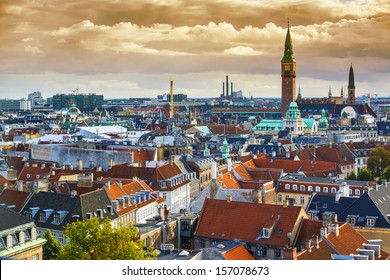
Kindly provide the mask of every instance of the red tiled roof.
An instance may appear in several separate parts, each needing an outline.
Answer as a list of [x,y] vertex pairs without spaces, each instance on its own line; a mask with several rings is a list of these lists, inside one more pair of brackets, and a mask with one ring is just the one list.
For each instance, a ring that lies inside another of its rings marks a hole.
[[42,168],[40,167],[24,166],[20,174],[19,175],[18,180],[23,180],[24,182],[33,181],[37,179],[42,179],[45,175],[49,177],[52,168],[50,167],[46,167]]
[[318,249],[317,246],[311,246],[310,251],[309,250],[305,250],[297,254],[297,260],[332,260],[332,259],[331,255],[337,253],[336,251],[325,242],[321,240],[318,244]]
[[224,253],[223,254],[226,260],[253,260],[255,259],[241,243],[240,245]]
[[14,205],[17,207],[14,209],[17,213],[21,210],[27,199],[30,195],[30,192],[18,191],[19,190],[4,189],[2,193],[1,191],[0,198],[0,203],[4,203],[7,205]]
[[7,160],[8,166],[13,167],[17,172],[18,175],[22,170],[24,166],[23,157],[11,156],[9,156]]
[[[206,199],[203,206],[198,224],[194,236],[225,240],[230,240],[239,239],[245,242],[251,243],[264,244],[279,246],[286,246],[290,241],[286,234],[292,231],[294,239],[294,232],[298,226],[302,218],[307,216],[301,207],[293,206],[284,207],[281,205],[250,203],[211,199]],[[274,221],[278,219],[270,238],[258,238],[264,225],[270,221]]]
[[288,160],[274,159],[256,158],[249,162],[245,163],[248,167],[253,168],[257,168],[282,169],[286,173],[295,173],[299,171],[303,172],[306,174],[321,174],[325,177],[329,175],[329,173],[333,173],[337,170],[337,166],[335,162],[314,161],[306,160]]

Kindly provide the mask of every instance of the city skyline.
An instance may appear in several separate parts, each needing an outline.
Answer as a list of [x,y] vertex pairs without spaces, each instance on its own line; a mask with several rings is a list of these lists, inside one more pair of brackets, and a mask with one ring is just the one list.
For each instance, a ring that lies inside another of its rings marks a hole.
[[330,86],[334,94],[339,95],[341,87],[347,87],[349,66],[352,62],[355,72],[356,96],[367,94],[386,96],[390,95],[390,58],[387,50],[390,39],[386,34],[390,25],[390,5],[388,1],[344,1],[340,0],[322,1],[237,1],[186,1],[168,0],[162,1],[146,0],[135,3],[119,0],[107,1],[99,0],[79,1],[5,0],[0,3],[0,18],[2,42],[0,49],[0,98],[22,98],[35,91],[41,91],[45,98],[58,93],[66,93],[79,88],[81,92],[103,94],[105,98],[150,97],[169,92],[169,78],[173,78],[175,82],[174,93],[184,93],[191,97],[218,97],[222,91],[222,84],[227,74],[235,90],[242,90],[245,97],[281,97],[280,61],[283,55],[284,43],[289,18],[294,53],[297,63],[297,86],[301,87],[302,97],[326,97]]

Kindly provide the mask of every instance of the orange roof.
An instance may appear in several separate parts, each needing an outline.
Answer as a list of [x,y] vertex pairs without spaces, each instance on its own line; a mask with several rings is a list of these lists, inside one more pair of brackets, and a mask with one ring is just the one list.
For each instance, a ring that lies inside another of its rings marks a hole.
[[217,178],[217,182],[225,188],[234,189],[239,189],[240,187],[239,183],[238,182],[234,176],[229,172],[226,173],[222,175],[224,176]]
[[336,254],[337,252],[325,242],[321,240],[318,244],[318,249],[317,246],[311,246],[310,250],[305,250],[297,254],[297,260],[332,260],[331,254]]
[[[225,240],[230,240],[239,239],[245,242],[278,246],[286,246],[290,241],[286,234],[290,232],[294,233],[302,218],[307,216],[302,207],[294,206],[283,207],[282,205],[277,205],[241,202],[211,199],[206,199],[203,206],[194,236]],[[262,228],[270,220],[274,221],[279,218],[271,234],[271,238],[259,238]]]
[[243,164],[239,164],[239,165],[234,166],[234,170],[238,173],[243,180],[252,180],[252,178]]
[[240,245],[224,253],[223,254],[226,260],[253,260],[255,259],[241,243]]

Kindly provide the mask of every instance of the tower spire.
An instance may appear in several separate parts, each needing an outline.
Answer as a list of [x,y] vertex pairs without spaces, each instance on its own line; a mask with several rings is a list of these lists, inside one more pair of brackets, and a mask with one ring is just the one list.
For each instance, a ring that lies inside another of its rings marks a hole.
[[348,88],[348,103],[355,103],[355,90],[354,77],[354,73],[352,65],[352,62],[349,71]]
[[288,25],[287,34],[285,40],[284,57],[283,55],[282,62],[294,62],[295,60],[295,59],[293,55],[293,48],[291,36],[289,26],[290,28],[289,22],[289,18],[288,21]]

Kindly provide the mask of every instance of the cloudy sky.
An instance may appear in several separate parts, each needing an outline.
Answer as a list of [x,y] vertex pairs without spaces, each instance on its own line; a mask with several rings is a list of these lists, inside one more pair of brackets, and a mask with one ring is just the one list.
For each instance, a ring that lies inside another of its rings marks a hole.
[[132,97],[152,97],[169,91],[169,78],[174,78],[176,93],[186,93],[190,97],[215,97],[221,94],[224,78],[228,74],[236,90],[241,89],[246,97],[280,97],[280,63],[283,53],[288,17],[297,64],[297,82],[304,97],[326,97],[330,86],[335,94],[339,94],[341,87],[347,86],[348,72],[351,62],[355,71],[356,93],[360,95],[369,93],[384,96],[390,95],[390,0],[294,0],[138,0],[0,0],[0,98],[21,98],[34,91],[41,91],[45,98],[57,93],[67,93],[77,88],[82,92],[93,92],[102,94],[107,98]]

